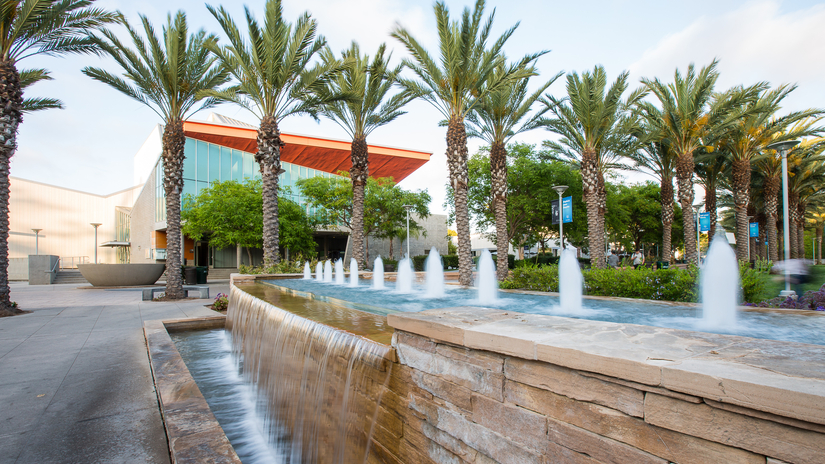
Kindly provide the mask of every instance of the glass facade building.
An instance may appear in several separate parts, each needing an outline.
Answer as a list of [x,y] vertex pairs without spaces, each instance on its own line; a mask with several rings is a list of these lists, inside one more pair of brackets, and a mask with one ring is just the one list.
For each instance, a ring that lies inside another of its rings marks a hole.
[[[248,179],[261,179],[259,164],[254,159],[253,154],[203,141],[187,138],[185,144],[185,158],[183,166],[183,198],[188,194],[196,195],[212,182],[233,180],[243,182]],[[281,195],[286,196],[300,204],[305,205],[304,199],[299,193],[295,185],[298,180],[313,177],[323,177],[330,178],[339,176],[325,172],[290,163],[282,162],[283,173],[279,177],[279,184]],[[157,164],[155,184],[155,222],[162,222],[166,220],[165,193],[163,186],[163,163],[161,158]]]

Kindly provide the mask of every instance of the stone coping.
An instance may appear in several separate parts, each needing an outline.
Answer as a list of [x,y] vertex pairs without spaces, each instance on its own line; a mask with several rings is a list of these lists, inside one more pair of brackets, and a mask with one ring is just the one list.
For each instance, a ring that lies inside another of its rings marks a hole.
[[241,462],[196,384],[169,335],[169,331],[205,329],[224,327],[225,316],[145,321],[144,330],[151,367],[168,441],[171,460],[175,464],[222,463],[241,464]]
[[825,425],[825,346],[813,345],[636,325],[527,314],[474,307],[457,307],[413,313],[388,314],[388,323],[395,329],[470,348],[495,352],[525,359],[542,361],[574,369],[612,377],[793,419]]

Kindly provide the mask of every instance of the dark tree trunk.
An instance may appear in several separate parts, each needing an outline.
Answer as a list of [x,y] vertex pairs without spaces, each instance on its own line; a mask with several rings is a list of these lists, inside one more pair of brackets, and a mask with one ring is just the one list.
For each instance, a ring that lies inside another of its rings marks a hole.
[[823,233],[823,225],[819,225],[816,229],[816,241],[817,245],[816,250],[816,260],[814,264],[822,264],[822,255]]
[[506,197],[507,193],[507,162],[506,164],[507,153],[505,145],[498,141],[491,146],[490,155],[492,186],[492,193],[496,227],[497,261],[497,276],[499,280],[504,280],[508,274],[508,262],[507,258],[509,241],[507,225],[507,215],[506,211],[507,201]]
[[749,262],[750,258],[748,254],[750,238],[749,237],[749,222],[748,218],[749,192],[751,174],[750,159],[739,159],[733,161],[732,166],[733,193],[736,225],[735,234],[737,247],[736,250],[737,259],[741,262]]
[[798,248],[798,258],[805,259],[805,252],[806,254],[804,236],[805,214],[807,206],[806,202],[798,202],[797,209],[797,230],[798,236],[797,240]]
[[777,223],[778,217],[777,213],[779,184],[779,179],[774,177],[766,177],[764,182],[763,189],[766,219],[766,229],[768,252],[768,259],[773,262],[777,262],[779,258],[778,248],[777,227]]
[[693,181],[694,161],[692,152],[679,154],[677,161],[677,174],[678,192],[679,200],[683,215],[683,225],[686,261],[695,265],[699,265],[698,258],[698,253],[696,239],[696,228],[692,212],[693,210],[694,190]]
[[185,137],[182,119],[177,119],[166,122],[163,135],[164,188],[166,196],[166,220],[167,224],[166,237],[167,241],[166,276],[167,281],[165,295],[169,299],[183,299],[186,295],[182,288],[183,283],[180,269],[182,264],[181,204],[181,196],[183,184],[183,169]]
[[473,274],[471,252],[468,201],[468,156],[466,130],[463,119],[454,116],[449,120],[446,140],[447,144],[447,159],[451,184],[454,190],[455,208],[458,244],[459,270],[459,283],[463,286],[472,286]]
[[280,149],[285,143],[281,140],[276,118],[271,115],[267,115],[261,120],[257,136],[258,147],[255,159],[259,164],[262,176],[263,204],[263,242],[264,266],[271,266],[278,263],[280,259],[279,248],[279,205],[278,200],[279,184],[279,176],[281,172]]
[[20,84],[19,75],[13,62],[7,61],[0,61],[0,313],[18,314],[22,311],[18,308],[13,308],[10,299],[10,290],[8,276],[9,252],[8,241],[10,229],[9,216],[10,182],[10,162],[17,148],[16,137],[19,125],[22,120],[22,91]]
[[351,146],[351,154],[352,166],[350,170],[350,174],[353,191],[353,202],[351,223],[353,247],[353,256],[360,265],[366,265],[366,260],[364,250],[364,208],[365,188],[369,173],[369,159],[368,148],[365,137],[357,137],[353,139]]
[[662,260],[672,262],[672,225],[674,217],[674,192],[672,178],[667,178],[662,181],[660,189],[661,194],[660,199],[662,208],[663,235],[662,240]]
[[596,153],[592,151],[584,151],[581,157],[581,170],[583,185],[583,196],[587,211],[589,250],[591,261],[591,266],[595,268],[605,268],[604,233],[604,187],[598,166],[598,159]]

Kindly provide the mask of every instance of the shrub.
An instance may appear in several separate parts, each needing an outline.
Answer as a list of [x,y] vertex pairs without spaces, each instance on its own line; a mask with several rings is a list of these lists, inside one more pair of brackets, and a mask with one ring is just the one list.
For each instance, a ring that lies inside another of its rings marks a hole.
[[218,293],[215,298],[213,305],[213,309],[217,311],[226,311],[228,307],[228,296],[223,293]]
[[412,258],[414,269],[415,271],[420,272],[425,270],[425,263],[428,256],[426,255],[418,255],[420,256],[415,256]]
[[299,255],[293,260],[282,260],[276,265],[266,267],[262,265],[260,266],[250,266],[242,264],[239,269],[240,274],[302,274],[304,269],[304,265],[306,261],[310,261],[310,268],[312,272],[315,272],[315,268],[319,260],[313,258],[308,260]]
[[457,269],[458,267],[458,256],[456,255],[446,255],[442,257],[442,261],[445,269]]
[[[749,263],[740,263],[740,283],[742,290],[742,297],[745,302],[757,302],[769,297],[766,293],[770,279],[769,272],[771,268],[770,261],[757,262],[753,269],[751,269]],[[766,265],[763,263],[769,263]]]
[[516,266],[509,277],[500,283],[500,288],[509,289],[522,289],[538,291],[558,291],[558,267],[554,265],[541,266],[534,263],[530,263],[520,260],[522,263]]

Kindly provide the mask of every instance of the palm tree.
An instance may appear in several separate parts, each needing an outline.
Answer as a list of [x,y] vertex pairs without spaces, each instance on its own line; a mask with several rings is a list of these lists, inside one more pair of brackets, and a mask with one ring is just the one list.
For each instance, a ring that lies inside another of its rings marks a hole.
[[673,179],[675,174],[676,156],[667,139],[662,138],[655,131],[648,127],[642,127],[638,135],[642,140],[641,149],[628,155],[636,163],[635,169],[649,171],[660,183],[660,200],[662,207],[663,234],[662,239],[662,260],[672,261],[672,225],[674,217],[674,196]]
[[165,295],[170,299],[185,298],[180,269],[182,262],[182,242],[180,216],[185,137],[182,122],[196,112],[213,105],[216,101],[204,97],[203,93],[224,84],[228,79],[225,71],[216,64],[216,59],[209,54],[207,47],[218,39],[202,30],[189,35],[185,12],[179,11],[173,17],[169,14],[160,39],[146,16],[140,15],[145,39],[121,15],[121,21],[129,33],[133,48],[123,43],[115,32],[105,30],[93,39],[101,50],[112,57],[123,70],[123,77],[117,76],[101,68],[87,67],[82,70],[84,74],[106,84],[149,107],[163,120],[162,153],[166,201],[167,243],[166,276],[167,281]]
[[[714,145],[710,145],[698,150],[695,156],[695,163],[694,167],[697,183],[701,185],[705,192],[704,203],[705,211],[709,213],[710,221],[708,235],[711,239],[716,235],[718,217],[717,198],[720,190],[728,190],[728,186],[725,178],[726,166],[728,162],[728,158],[726,152],[718,149]],[[712,151],[708,148],[713,147]]]
[[[407,92],[401,92],[387,98],[404,65],[389,68],[390,55],[385,57],[386,47],[384,43],[380,45],[372,61],[368,55],[361,55],[358,45],[354,41],[348,50],[343,51],[342,60],[350,66],[329,81],[326,93],[330,95],[349,95],[349,99],[335,101],[323,106],[320,113],[334,121],[345,130],[352,139],[350,176],[353,188],[352,235],[353,256],[358,263],[366,264],[364,228],[364,200],[366,183],[369,176],[369,153],[366,139],[376,128],[386,125],[405,113],[400,109],[415,97]],[[328,47],[322,54],[323,61],[330,67],[336,66],[338,62]]]
[[[711,64],[701,69],[697,74],[691,62],[684,76],[676,69],[673,83],[665,84],[657,78],[652,80],[643,78],[642,82],[658,99],[662,116],[658,123],[659,129],[670,142],[678,157],[676,169],[679,201],[683,212],[691,211],[694,198],[693,178],[694,170],[694,152],[703,145],[702,139],[708,136],[712,130],[722,132],[731,124],[730,109],[740,106],[742,102],[739,98],[713,100],[713,90],[719,75],[716,70],[718,62],[714,60]],[[695,236],[696,230],[692,215],[683,213],[683,221],[686,257],[687,261],[698,265],[698,251]],[[645,107],[653,106],[646,102]]]
[[23,98],[24,91],[30,86],[38,82],[52,79],[47,69],[19,69],[19,61],[29,57],[39,55],[58,56],[73,53],[99,53],[98,49],[88,37],[88,32],[116,19],[116,15],[97,8],[91,8],[93,1],[37,0],[23,1],[5,0],[0,8],[0,108],[0,194],[0,313],[17,314],[21,311],[11,305],[8,275],[8,242],[9,230],[10,162],[17,149],[16,135],[25,113],[52,108],[62,108],[62,102],[53,98]]
[[[490,156],[492,197],[496,228],[497,257],[507,257],[509,241],[507,226],[506,200],[507,190],[507,154],[506,144],[516,135],[540,127],[546,123],[542,116],[550,109],[545,106],[530,114],[534,103],[541,98],[543,92],[564,73],[560,72],[542,85],[532,93],[528,93],[529,76],[519,79],[488,93],[468,116],[469,125],[467,133],[468,137],[479,137],[490,145]],[[496,272],[500,281],[506,278],[508,273],[507,266],[499,265]],[[500,75],[506,69],[502,63],[495,71],[493,81],[499,80]]]
[[765,150],[764,156],[757,159],[753,164],[754,168],[762,179],[762,193],[763,197],[766,227],[766,240],[768,247],[768,259],[776,263],[779,260],[777,227],[778,217],[778,197],[781,185],[782,177],[782,168],[781,159],[778,153],[774,150]]
[[646,93],[641,89],[632,92],[626,101],[621,98],[627,87],[628,73],[624,71],[608,89],[605,69],[599,65],[592,72],[585,72],[580,76],[575,73],[567,75],[567,98],[560,100],[548,95],[548,105],[554,117],[548,121],[547,129],[563,137],[557,142],[548,142],[547,146],[558,155],[575,160],[579,163],[582,176],[584,201],[587,209],[589,246],[592,266],[599,268],[606,267],[604,248],[605,243],[604,222],[606,199],[604,174],[614,163],[614,159],[636,151],[632,146],[635,142],[632,134],[637,132],[634,119],[628,115],[628,109],[639,103]]
[[494,78],[495,71],[503,61],[502,48],[518,25],[507,30],[487,49],[487,45],[495,13],[494,11],[482,25],[485,1],[477,0],[473,12],[465,7],[461,21],[451,21],[448,7],[439,0],[434,6],[438,32],[440,58],[437,62],[409,31],[399,26],[390,34],[405,46],[413,58],[404,60],[404,64],[417,76],[418,80],[400,78],[399,82],[408,92],[419,96],[439,110],[447,122],[447,158],[451,186],[454,190],[459,258],[459,283],[468,287],[472,282],[472,270],[468,202],[468,153],[465,120],[469,113],[490,92],[514,79],[519,79],[533,73],[525,66],[540,54],[529,56],[516,66],[510,66]]
[[[820,129],[811,127],[815,121],[811,119],[821,112],[812,109],[794,112],[775,119],[774,115],[779,109],[782,101],[796,86],[782,85],[772,90],[767,90],[767,84],[757,84],[751,87],[734,89],[722,98],[738,98],[731,93],[753,93],[754,97],[739,98],[746,101],[740,109],[740,114],[721,137],[721,144],[730,155],[731,181],[736,217],[736,243],[743,243],[749,239],[748,216],[747,212],[750,196],[749,188],[751,183],[752,160],[756,159],[768,144],[816,134]],[[737,258],[741,261],[749,261],[746,247],[737,247]],[[805,120],[810,120],[805,124],[796,124]]]
[[790,245],[792,258],[804,258],[804,223],[808,203],[820,195],[822,179],[825,175],[825,139],[812,139],[803,142],[792,151],[793,158],[789,158],[789,205],[790,227]]
[[317,119],[317,114],[322,105],[341,97],[326,95],[326,84],[341,68],[340,63],[324,63],[309,67],[311,59],[324,48],[326,42],[324,36],[317,36],[317,22],[305,12],[294,25],[284,21],[281,0],[268,0],[265,6],[265,18],[262,27],[247,7],[245,14],[248,39],[243,37],[235,22],[223,7],[215,8],[207,4],[207,9],[217,19],[230,44],[221,48],[216,42],[209,45],[210,50],[237,82],[225,90],[208,93],[215,98],[236,103],[256,115],[260,121],[255,159],[259,164],[263,182],[263,212],[264,216],[263,237],[264,265],[269,266],[279,262],[278,176],[281,172],[280,150],[284,143],[280,137],[279,124],[288,116],[307,114]]
[[814,265],[820,264],[822,260],[823,229],[825,229],[825,204],[820,201],[813,210],[808,212],[807,220],[813,227],[815,231],[815,236],[816,252],[813,261]]

